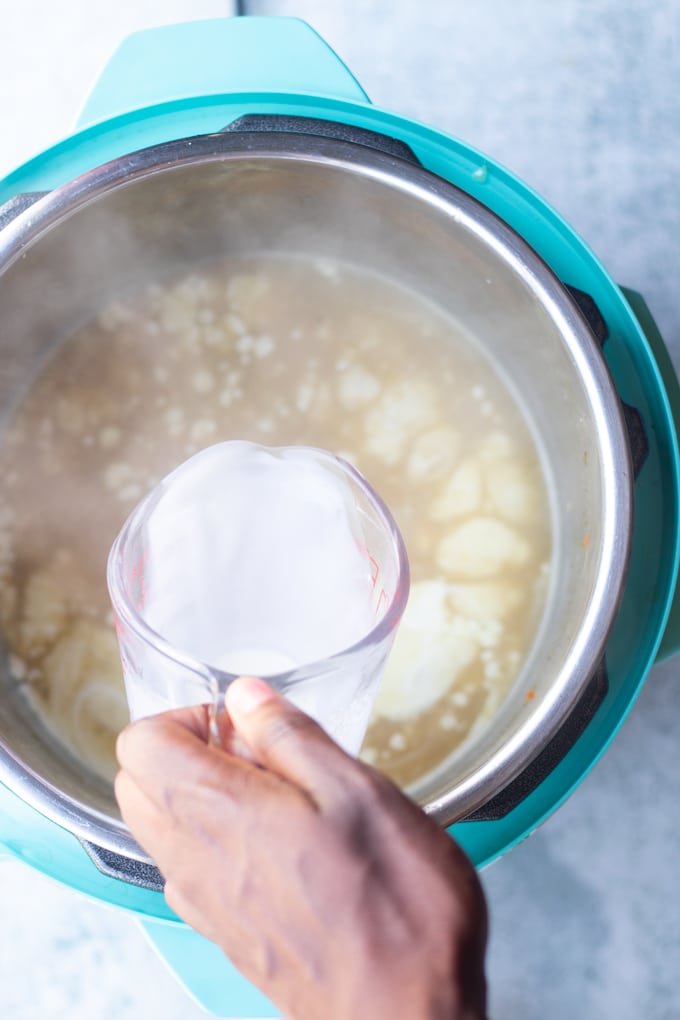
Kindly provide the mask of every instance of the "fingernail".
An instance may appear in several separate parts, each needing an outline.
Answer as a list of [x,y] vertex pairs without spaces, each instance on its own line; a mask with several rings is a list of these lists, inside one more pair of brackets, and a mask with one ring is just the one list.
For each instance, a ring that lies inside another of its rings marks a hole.
[[263,679],[251,677],[240,677],[230,684],[225,695],[225,705],[229,712],[242,715],[249,715],[266,702],[272,700],[278,695]]

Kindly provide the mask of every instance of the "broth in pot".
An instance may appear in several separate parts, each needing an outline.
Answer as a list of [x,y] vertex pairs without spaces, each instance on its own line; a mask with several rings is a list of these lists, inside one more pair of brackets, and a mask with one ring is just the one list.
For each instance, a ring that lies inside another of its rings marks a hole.
[[343,263],[308,258],[263,255],[217,262],[115,302],[60,347],[33,382],[0,438],[0,465],[5,483],[0,498],[0,617],[13,677],[64,747],[107,781],[115,774],[114,740],[128,718],[119,659],[104,572],[109,548],[130,510],[163,475],[199,449],[225,439],[244,439],[271,445],[311,445],[334,451],[355,465],[390,506],[405,539],[411,567],[411,594],[373,712],[361,755],[406,788],[443,762],[490,720],[514,682],[537,631],[545,598],[552,541],[549,501],[538,446],[514,395],[479,346],[434,305],[380,277]]

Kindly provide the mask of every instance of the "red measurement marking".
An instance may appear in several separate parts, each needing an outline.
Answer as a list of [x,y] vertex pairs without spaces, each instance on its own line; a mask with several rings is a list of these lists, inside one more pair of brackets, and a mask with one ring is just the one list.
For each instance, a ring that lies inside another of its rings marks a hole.
[[375,589],[380,573],[380,568],[379,564],[367,548],[357,540],[356,545],[358,550],[367,557],[368,560],[371,565],[371,570],[372,588]]
[[372,580],[372,585],[374,589],[377,583],[380,573],[380,569],[379,565],[375,559],[369,554],[368,557],[373,569],[371,574]]
[[[129,589],[128,594],[136,610],[139,611],[145,605],[146,590],[144,572],[144,565],[147,558],[146,549],[131,570],[129,581]],[[133,591],[136,587],[137,592]]]
[[143,568],[147,558],[147,553],[145,549],[141,555],[138,560],[133,567],[130,576],[131,581],[138,575],[143,575]]
[[384,588],[382,588],[379,596],[377,601],[375,613],[376,617],[380,616],[381,612],[381,609],[386,609],[388,602],[388,597],[386,592]]

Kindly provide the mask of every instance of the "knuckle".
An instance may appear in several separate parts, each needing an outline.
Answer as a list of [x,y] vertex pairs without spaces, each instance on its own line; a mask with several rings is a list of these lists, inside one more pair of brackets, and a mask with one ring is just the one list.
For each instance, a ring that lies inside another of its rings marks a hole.
[[264,723],[259,742],[262,747],[269,751],[275,751],[293,742],[302,741],[311,738],[317,740],[321,735],[324,739],[329,739],[321,728],[312,718],[297,710],[286,707],[284,711],[277,705],[276,710],[269,713]]
[[352,796],[356,798],[359,803],[365,807],[374,807],[382,798],[382,793],[381,784],[378,776],[371,771],[359,765],[352,772],[351,777],[351,781],[348,785]]
[[338,779],[333,799],[332,812],[336,825],[353,841],[361,836],[369,822],[372,826],[380,812],[384,800],[383,785],[379,776],[357,762],[353,762],[352,767],[347,769]]
[[355,762],[356,767],[352,770],[350,783],[348,783],[349,791],[357,800],[360,804],[369,809],[376,810],[390,800],[393,793],[393,786],[387,778],[372,768],[360,762]]

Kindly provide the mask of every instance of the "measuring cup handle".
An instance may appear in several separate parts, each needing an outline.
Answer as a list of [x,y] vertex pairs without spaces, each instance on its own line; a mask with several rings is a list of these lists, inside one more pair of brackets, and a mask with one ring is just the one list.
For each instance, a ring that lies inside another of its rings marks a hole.
[[77,127],[82,128],[118,115],[171,101],[230,93],[309,93],[367,104],[368,97],[347,67],[318,34],[307,24],[299,19],[283,17],[237,17],[188,22],[139,31],[127,37],[110,58],[81,110]]
[[216,945],[185,926],[145,920],[138,923],[156,951],[166,963],[189,994],[205,1009],[218,1016],[248,1018],[268,1018],[281,1017],[280,1011],[257,989],[244,978]]

